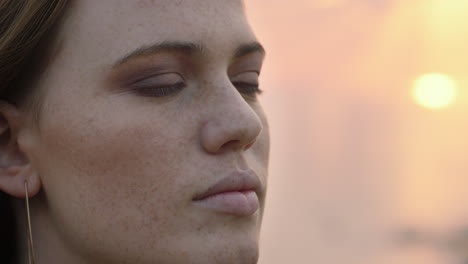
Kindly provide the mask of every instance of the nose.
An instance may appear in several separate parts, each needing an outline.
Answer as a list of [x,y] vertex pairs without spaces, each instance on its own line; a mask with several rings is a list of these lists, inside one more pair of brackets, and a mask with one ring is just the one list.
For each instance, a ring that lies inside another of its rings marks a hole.
[[244,151],[250,148],[255,142],[263,128],[262,123],[258,115],[249,104],[237,91],[233,86],[228,91],[224,92],[217,96],[213,107],[209,107],[209,117],[202,127],[201,132],[201,143],[205,151],[211,154],[216,154],[228,151]]

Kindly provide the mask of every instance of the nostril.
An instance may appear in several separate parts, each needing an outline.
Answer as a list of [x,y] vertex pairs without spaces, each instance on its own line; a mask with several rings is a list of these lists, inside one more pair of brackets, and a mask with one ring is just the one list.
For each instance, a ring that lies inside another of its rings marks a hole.
[[225,143],[221,146],[220,150],[231,149],[235,150],[240,148],[241,147],[240,144],[240,140],[231,140]]
[[249,149],[253,146],[256,141],[255,139],[254,141],[253,141],[245,146],[244,148],[244,152],[245,151]]

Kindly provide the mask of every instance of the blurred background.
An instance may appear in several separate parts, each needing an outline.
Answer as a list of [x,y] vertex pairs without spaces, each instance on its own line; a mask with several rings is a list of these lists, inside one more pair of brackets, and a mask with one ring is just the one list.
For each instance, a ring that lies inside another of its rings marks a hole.
[[267,49],[267,59],[262,75],[262,101],[269,116],[272,138],[269,190],[261,240],[261,264],[310,263],[343,264],[393,264],[397,263],[426,264],[468,264],[468,116],[468,0],[245,0],[249,19],[260,40]]

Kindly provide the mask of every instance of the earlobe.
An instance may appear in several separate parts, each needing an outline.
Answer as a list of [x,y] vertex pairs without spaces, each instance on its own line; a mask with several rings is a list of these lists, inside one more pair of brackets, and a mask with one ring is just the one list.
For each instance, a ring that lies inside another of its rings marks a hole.
[[14,197],[23,198],[26,196],[24,187],[25,181],[28,185],[28,196],[31,197],[38,193],[40,189],[41,183],[36,171],[31,165],[26,153],[19,147],[18,140],[18,135],[21,129],[22,119],[23,118],[21,114],[15,106],[4,101],[0,101],[0,190]]
[[24,185],[26,181],[28,188],[28,196],[31,197],[35,196],[39,192],[41,185],[40,180],[34,169],[31,168],[30,164],[20,167],[6,168],[0,168],[0,190],[12,196],[19,198],[24,198],[26,197]]

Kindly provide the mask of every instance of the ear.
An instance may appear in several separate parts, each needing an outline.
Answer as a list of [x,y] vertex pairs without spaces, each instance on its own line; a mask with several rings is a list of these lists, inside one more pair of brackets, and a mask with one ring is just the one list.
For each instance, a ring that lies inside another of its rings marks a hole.
[[17,107],[9,103],[0,100],[0,190],[12,196],[20,198],[26,197],[25,190],[25,183],[27,184],[28,196],[31,197],[35,195],[39,192],[41,185],[40,179],[36,171],[31,165],[27,155],[23,152],[18,143],[18,136],[21,131],[24,118],[24,113],[20,112]]

